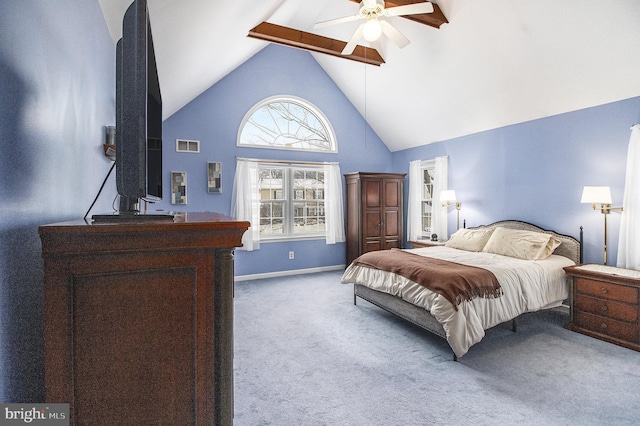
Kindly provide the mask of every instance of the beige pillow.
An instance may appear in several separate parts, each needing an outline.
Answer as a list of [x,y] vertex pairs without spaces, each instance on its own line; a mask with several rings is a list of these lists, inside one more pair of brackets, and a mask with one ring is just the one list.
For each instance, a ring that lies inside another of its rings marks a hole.
[[482,251],[483,248],[492,235],[493,229],[460,229],[453,234],[452,234],[450,239],[445,243],[445,246],[458,249],[477,252]]
[[555,249],[562,243],[548,234],[531,231],[511,229],[496,227],[489,240],[482,250],[484,252],[491,253],[523,259],[528,260],[541,260],[545,259],[552,254]]
[[549,236],[549,241],[546,247],[545,248],[539,255],[535,260],[543,260],[550,256],[554,252],[557,247],[561,245],[561,241],[557,239],[552,236]]

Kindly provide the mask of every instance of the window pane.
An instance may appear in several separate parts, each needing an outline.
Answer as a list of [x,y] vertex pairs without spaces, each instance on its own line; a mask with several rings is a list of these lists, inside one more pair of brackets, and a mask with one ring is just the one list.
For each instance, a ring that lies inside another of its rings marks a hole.
[[283,215],[284,207],[283,202],[270,201],[262,202],[260,208],[260,233],[263,235],[271,235],[284,233],[284,229],[283,225],[284,219]]
[[283,234],[283,229],[284,231],[282,219],[261,219],[260,224],[260,235],[279,235]]
[[260,233],[264,236],[273,236],[302,235],[306,234],[321,235],[325,234],[324,181],[324,173],[321,168],[301,167],[281,167],[261,166],[259,173],[259,183],[261,204],[260,217]]
[[283,200],[284,198],[283,182],[284,169],[278,169],[266,168],[260,170],[258,186],[259,186],[261,200]]
[[274,217],[283,218],[284,214],[284,204],[282,203],[272,203],[272,217]]
[[325,116],[316,107],[301,99],[290,97],[269,98],[255,106],[247,115],[242,125],[238,141],[238,146],[249,146],[269,148],[320,151],[326,151],[335,152],[335,136]]
[[260,217],[263,218],[269,218],[272,216],[271,211],[271,203],[262,203],[260,207]]
[[432,208],[430,202],[423,202],[423,209],[422,222],[423,226],[422,230],[424,231],[424,236],[430,236],[432,232]]
[[295,203],[294,233],[298,234],[303,233],[325,233],[324,220],[324,203],[312,202],[305,202],[303,203]]
[[424,170],[423,173],[424,177],[423,188],[423,199],[431,199],[432,197],[433,185],[433,181],[431,177],[430,170]]
[[422,236],[425,238],[430,238],[432,231],[433,189],[434,185],[434,176],[435,170],[431,168],[427,168],[422,170],[423,178],[423,183],[422,206],[421,210],[422,214]]

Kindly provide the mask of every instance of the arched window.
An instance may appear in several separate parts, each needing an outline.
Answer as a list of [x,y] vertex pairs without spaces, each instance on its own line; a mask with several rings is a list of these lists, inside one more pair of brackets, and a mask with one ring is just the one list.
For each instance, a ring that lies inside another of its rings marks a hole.
[[239,129],[237,145],[241,147],[246,147],[325,152],[337,152],[337,145],[333,130],[328,120],[319,109],[307,101],[291,96],[276,96],[264,100],[255,105],[245,116]]

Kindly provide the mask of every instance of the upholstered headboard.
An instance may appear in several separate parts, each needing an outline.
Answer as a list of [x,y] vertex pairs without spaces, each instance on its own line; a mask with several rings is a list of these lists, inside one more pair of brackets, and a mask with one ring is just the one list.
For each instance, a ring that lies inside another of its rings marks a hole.
[[557,247],[553,254],[554,254],[566,257],[577,263],[581,263],[581,242],[573,237],[555,232],[556,231],[546,230],[530,223],[516,220],[505,220],[486,225],[477,226],[470,229],[490,229],[500,227],[511,229],[534,231],[553,235],[556,238],[561,241],[561,245]]

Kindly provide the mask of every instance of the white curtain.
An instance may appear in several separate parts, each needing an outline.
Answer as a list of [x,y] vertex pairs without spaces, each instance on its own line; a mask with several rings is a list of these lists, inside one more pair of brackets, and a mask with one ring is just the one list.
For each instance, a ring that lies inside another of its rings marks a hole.
[[619,239],[617,262],[618,267],[637,270],[640,270],[640,124],[636,124],[631,129],[631,135],[629,143],[628,152],[626,176]]
[[251,251],[256,250],[260,248],[260,205],[258,185],[258,162],[238,158],[237,162],[231,202],[231,215],[237,219],[249,221],[251,224],[250,228],[245,232],[242,238],[243,245],[242,250]]
[[339,165],[335,163],[325,163],[324,167],[325,179],[325,214],[326,244],[335,244],[345,241],[344,217],[342,187],[342,180]]
[[422,193],[423,187],[422,164],[422,160],[416,160],[409,163],[409,184],[408,201],[407,224],[407,239],[410,241],[420,239],[422,235]]
[[448,188],[448,157],[444,156],[435,158],[435,167],[433,195],[432,226],[433,230],[438,236],[439,240],[448,240],[448,234],[447,207],[443,206],[439,200],[440,198],[440,193]]

